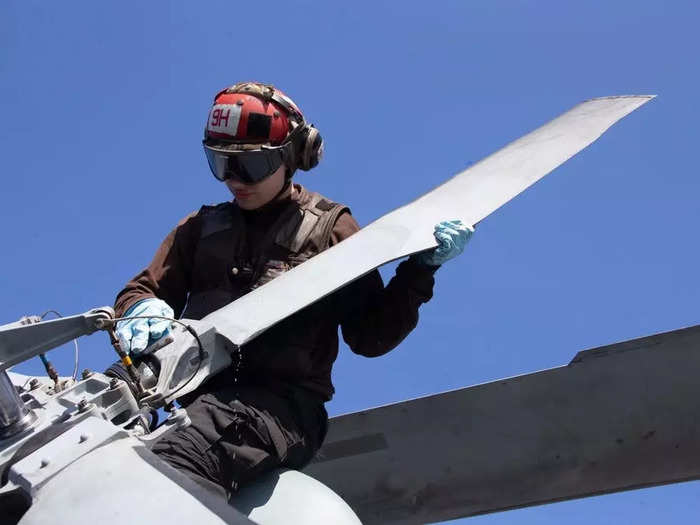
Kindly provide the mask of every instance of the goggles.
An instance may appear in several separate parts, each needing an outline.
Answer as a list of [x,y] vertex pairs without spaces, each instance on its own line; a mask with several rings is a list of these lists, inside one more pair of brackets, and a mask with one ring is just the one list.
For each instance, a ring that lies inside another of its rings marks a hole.
[[203,143],[204,151],[213,175],[219,180],[236,179],[246,184],[254,184],[263,180],[278,170],[291,153],[292,143],[287,143],[277,147],[263,146],[259,149],[251,150],[228,150],[216,148]]

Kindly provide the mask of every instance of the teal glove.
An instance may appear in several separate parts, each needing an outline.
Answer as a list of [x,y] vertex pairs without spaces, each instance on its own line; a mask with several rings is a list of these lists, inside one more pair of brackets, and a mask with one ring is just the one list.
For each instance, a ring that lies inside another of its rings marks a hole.
[[452,220],[450,221],[442,221],[435,226],[434,236],[438,243],[436,248],[415,255],[414,259],[421,264],[432,266],[439,266],[451,259],[462,253],[467,243],[470,239],[474,231],[474,227],[466,225],[461,220]]
[[[122,348],[129,353],[137,354],[149,346],[169,332],[171,322],[164,319],[155,318],[149,319],[140,318],[130,320],[118,321],[116,333]],[[172,318],[174,313],[171,307],[162,300],[155,298],[149,298],[137,302],[126,311],[123,317],[138,316],[159,316]]]

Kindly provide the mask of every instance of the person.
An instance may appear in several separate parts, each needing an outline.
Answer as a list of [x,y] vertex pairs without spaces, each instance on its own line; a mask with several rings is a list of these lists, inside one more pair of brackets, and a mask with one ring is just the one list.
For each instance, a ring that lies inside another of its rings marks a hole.
[[[417,324],[419,306],[431,299],[435,272],[440,265],[462,251],[473,230],[458,221],[445,221],[434,228],[439,247],[403,260],[387,287],[376,270],[282,321],[242,347],[232,366],[179,400],[193,423],[161,439],[152,449],[160,458],[198,480],[217,484],[230,495],[262,473],[281,466],[298,470],[309,462],[324,440],[328,418],[324,405],[334,394],[330,371],[339,351],[338,326],[351,351],[369,357],[381,356],[396,347]],[[115,311],[119,317],[158,316],[199,319],[352,235],[360,229],[348,208],[292,182],[296,169],[309,170],[317,165],[324,151],[320,132],[306,122],[299,108],[282,92],[269,85],[245,81],[217,93],[208,116],[203,144],[211,172],[232,192],[234,200],[202,208],[184,218],[160,245],[151,263],[125,286],[116,298]],[[116,331],[123,347],[136,355],[168,331],[170,321],[159,319],[120,320]]]

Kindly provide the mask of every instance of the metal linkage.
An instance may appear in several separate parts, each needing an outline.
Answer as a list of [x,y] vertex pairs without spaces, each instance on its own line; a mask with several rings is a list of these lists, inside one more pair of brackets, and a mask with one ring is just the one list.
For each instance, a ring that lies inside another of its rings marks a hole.
[[87,335],[104,328],[106,323],[114,318],[114,311],[109,306],[91,310],[83,314],[27,324],[25,320],[0,326],[0,370],[4,370],[23,361],[34,357],[83,335]]
[[46,321],[37,316],[24,317],[17,322],[0,326],[0,439],[19,433],[33,423],[37,417],[25,406],[5,372],[7,368],[38,355],[41,356],[49,374],[54,381],[56,390],[59,390],[58,375],[43,354],[48,350],[61,345],[82,335],[87,335],[103,327],[105,322],[114,318],[114,311],[109,307],[103,307],[75,316]]

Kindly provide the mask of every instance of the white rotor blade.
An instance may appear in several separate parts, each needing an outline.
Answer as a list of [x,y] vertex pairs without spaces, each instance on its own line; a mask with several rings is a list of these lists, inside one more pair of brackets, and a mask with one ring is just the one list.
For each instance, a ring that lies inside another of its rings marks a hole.
[[433,226],[442,220],[460,219],[467,224],[477,223],[594,141],[614,123],[650,100],[654,96],[620,96],[594,99],[582,103],[548,123],[489,156],[418,199],[380,218],[346,240],[206,317],[219,331],[236,344],[243,344],[281,320],[385,263],[436,246],[433,234]]

